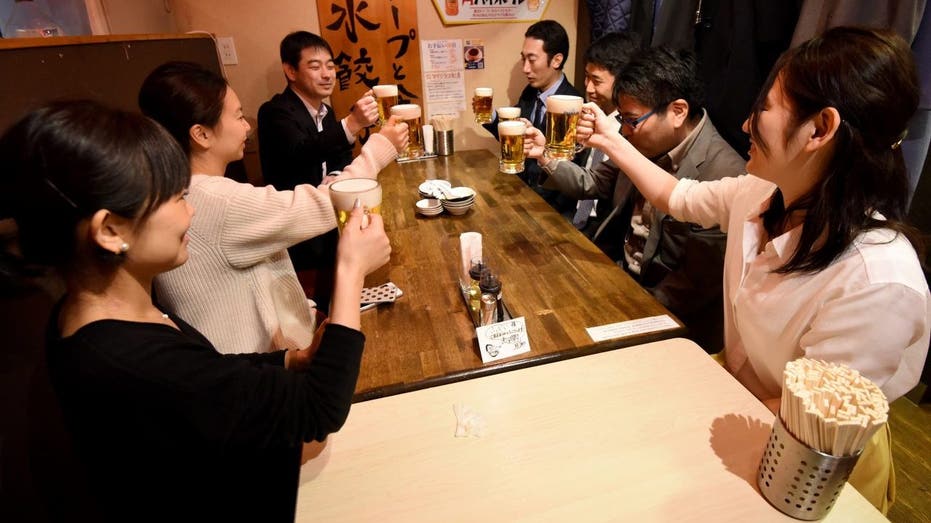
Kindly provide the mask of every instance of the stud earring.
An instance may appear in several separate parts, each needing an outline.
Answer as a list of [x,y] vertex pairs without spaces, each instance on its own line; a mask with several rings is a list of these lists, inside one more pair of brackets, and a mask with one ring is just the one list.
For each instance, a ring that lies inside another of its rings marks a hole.
[[119,248],[120,254],[124,254],[128,251],[130,247],[128,243],[125,242],[121,243],[121,244]]

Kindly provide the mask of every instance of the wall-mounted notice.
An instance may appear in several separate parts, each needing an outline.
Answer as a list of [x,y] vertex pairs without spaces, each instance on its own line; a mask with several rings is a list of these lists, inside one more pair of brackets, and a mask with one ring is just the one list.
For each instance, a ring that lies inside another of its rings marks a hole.
[[478,40],[474,39],[470,40],[464,40],[464,53],[463,57],[466,70],[485,69],[484,46],[483,40]]
[[463,55],[463,44],[461,40],[455,39],[448,40],[421,40],[421,61],[423,69],[423,87],[426,103],[426,120],[437,114],[457,114],[465,110],[465,94],[462,59]]
[[535,22],[541,19],[550,0],[432,0],[445,25],[500,22]]

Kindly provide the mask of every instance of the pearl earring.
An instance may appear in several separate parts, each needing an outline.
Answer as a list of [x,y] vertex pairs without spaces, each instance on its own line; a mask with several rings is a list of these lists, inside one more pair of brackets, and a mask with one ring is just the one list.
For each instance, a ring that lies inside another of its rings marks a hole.
[[130,247],[128,243],[124,242],[119,246],[120,254],[124,254],[128,251]]

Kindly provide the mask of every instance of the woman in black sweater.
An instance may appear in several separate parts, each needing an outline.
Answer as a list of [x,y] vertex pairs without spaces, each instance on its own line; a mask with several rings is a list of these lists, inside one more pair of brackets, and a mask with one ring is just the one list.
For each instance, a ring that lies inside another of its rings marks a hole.
[[61,102],[28,114],[0,138],[0,157],[4,158],[0,204],[17,222],[21,251],[28,261],[57,267],[68,289],[48,324],[48,367],[69,428],[88,474],[91,493],[103,519],[125,521],[220,520],[292,521],[294,516],[302,444],[339,430],[348,415],[365,340],[360,329],[359,302],[364,276],[387,262],[391,250],[380,217],[373,215],[365,225],[361,209],[355,210],[340,238],[335,291],[330,319],[316,353],[292,351],[262,354],[222,355],[182,319],[162,312],[153,303],[150,291],[153,277],[186,262],[187,232],[194,211],[184,198],[190,175],[186,157],[168,133],[146,117],[87,102]]

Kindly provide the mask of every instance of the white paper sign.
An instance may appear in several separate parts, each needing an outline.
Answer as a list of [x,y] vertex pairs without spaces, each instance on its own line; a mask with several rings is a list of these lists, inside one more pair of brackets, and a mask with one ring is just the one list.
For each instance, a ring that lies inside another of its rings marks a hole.
[[476,328],[481,357],[484,363],[502,359],[531,351],[524,318],[519,317],[512,319]]
[[466,110],[465,84],[463,74],[463,49],[462,40],[456,39],[446,40],[421,40],[421,59],[423,74],[423,88],[426,105],[426,122],[435,114],[457,114]]
[[679,326],[668,314],[650,317],[593,327],[585,328],[592,339],[597,342],[639,334],[648,332],[652,332],[676,328]]

